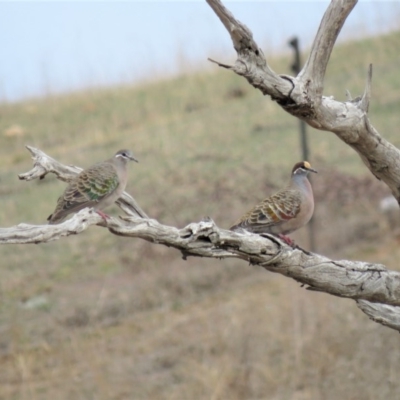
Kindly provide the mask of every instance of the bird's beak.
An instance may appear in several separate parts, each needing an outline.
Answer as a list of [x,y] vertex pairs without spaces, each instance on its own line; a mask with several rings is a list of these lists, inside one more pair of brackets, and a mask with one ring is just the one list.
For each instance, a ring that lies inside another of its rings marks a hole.
[[318,173],[318,171],[312,168],[308,168],[308,171],[315,173]]
[[131,156],[129,156],[129,159],[138,163],[140,162],[135,158],[136,157]]

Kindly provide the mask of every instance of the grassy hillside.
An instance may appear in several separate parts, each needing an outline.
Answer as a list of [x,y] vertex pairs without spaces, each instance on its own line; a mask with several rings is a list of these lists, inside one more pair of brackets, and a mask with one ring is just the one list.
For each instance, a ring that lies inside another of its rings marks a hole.
[[[104,229],[94,227],[83,234],[45,245],[0,247],[1,271],[0,334],[0,399],[321,399],[394,399],[400,388],[396,372],[400,366],[396,350],[400,342],[396,333],[371,322],[357,310],[353,302],[305,291],[292,281],[238,261],[191,259],[183,261],[177,251],[148,243],[109,235]],[[254,203],[287,182],[290,169],[299,158],[298,122],[231,72],[215,68],[210,72],[184,75],[171,80],[140,86],[89,91],[0,106],[0,227],[7,227],[22,222],[44,224],[65,184],[50,176],[39,182],[19,182],[16,175],[32,168],[25,144],[36,146],[64,163],[85,167],[127,146],[141,162],[131,166],[128,190],[150,216],[179,228],[208,214],[222,227],[227,227]],[[356,154],[330,133],[309,129],[313,166],[320,171],[313,181],[317,203],[316,218],[318,251],[336,258],[358,258],[385,263],[389,268],[398,269],[398,247],[375,204],[388,190],[370,176]],[[370,108],[370,120],[385,137],[400,147],[398,104],[400,100],[399,56],[400,32],[379,38],[344,44],[335,49],[328,70],[325,93],[343,101],[348,88],[354,97],[362,93],[369,62],[374,64],[373,96]],[[289,73],[289,58],[268,60],[275,72]],[[306,228],[293,235],[298,243],[308,247]],[[115,216],[122,212],[115,207],[108,211]]]

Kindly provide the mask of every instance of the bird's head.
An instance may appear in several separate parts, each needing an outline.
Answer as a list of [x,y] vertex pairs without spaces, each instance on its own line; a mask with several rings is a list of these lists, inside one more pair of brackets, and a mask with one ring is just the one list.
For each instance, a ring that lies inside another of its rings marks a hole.
[[132,161],[138,162],[138,160],[134,157],[132,152],[130,150],[124,149],[123,150],[119,150],[114,156],[117,160],[125,162]]
[[295,164],[292,170],[292,176],[297,175],[305,175],[307,176],[309,172],[317,173],[317,171],[311,167],[310,163],[307,161],[303,161]]

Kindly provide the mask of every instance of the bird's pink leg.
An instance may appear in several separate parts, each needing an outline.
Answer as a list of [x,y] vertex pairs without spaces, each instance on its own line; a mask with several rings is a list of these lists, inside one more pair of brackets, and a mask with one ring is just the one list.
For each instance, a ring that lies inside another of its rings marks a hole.
[[281,234],[277,234],[279,235],[277,236],[290,246],[293,247],[295,246],[295,242],[289,237],[285,235]]
[[96,210],[97,213],[105,220],[109,219],[110,217],[110,216],[106,214],[99,210]]

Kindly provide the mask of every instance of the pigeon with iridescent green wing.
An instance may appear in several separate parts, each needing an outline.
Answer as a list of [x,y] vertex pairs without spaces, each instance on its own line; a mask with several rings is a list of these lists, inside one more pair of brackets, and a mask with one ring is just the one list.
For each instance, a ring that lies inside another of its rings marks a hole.
[[58,200],[55,211],[48,218],[49,224],[55,224],[61,222],[68,214],[76,212],[87,207],[93,207],[105,220],[108,216],[101,211],[115,202],[122,195],[127,183],[127,163],[131,160],[138,162],[129,150],[119,150],[112,158],[94,165],[79,173],[69,184],[61,197]]

